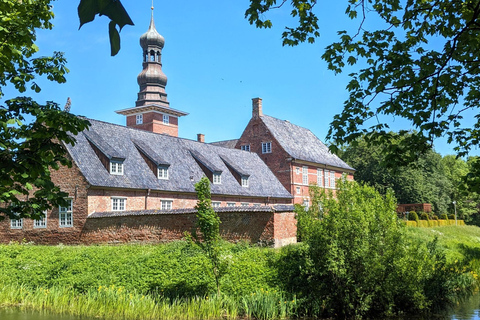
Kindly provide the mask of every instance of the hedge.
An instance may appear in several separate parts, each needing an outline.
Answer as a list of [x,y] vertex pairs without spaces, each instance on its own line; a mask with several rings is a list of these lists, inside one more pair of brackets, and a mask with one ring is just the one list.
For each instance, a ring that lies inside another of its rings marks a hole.
[[[431,227],[444,226],[455,225],[455,220],[446,220],[440,219],[438,220],[428,220],[411,221],[405,221],[406,225],[412,227]],[[457,225],[460,226],[465,226],[465,224],[464,220],[457,220]]]

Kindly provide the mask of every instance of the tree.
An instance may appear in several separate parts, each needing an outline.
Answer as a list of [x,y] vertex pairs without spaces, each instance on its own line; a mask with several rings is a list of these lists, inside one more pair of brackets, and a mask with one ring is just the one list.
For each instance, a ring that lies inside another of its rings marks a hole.
[[[409,164],[394,168],[389,167],[385,165],[385,149],[388,148],[387,144],[379,141],[373,144],[368,144],[362,136],[356,142],[345,147],[341,153],[341,157],[348,163],[356,169],[355,176],[356,181],[374,186],[381,194],[386,194],[388,189],[392,189],[399,203],[431,203],[436,214],[453,213],[454,209],[452,202],[457,200],[457,208],[458,216],[470,223],[472,217],[479,211],[476,207],[480,200],[477,193],[468,190],[464,180],[469,172],[469,165],[465,161],[454,156],[443,156],[431,150],[421,155]],[[397,136],[392,142],[399,143],[404,137]]]
[[[64,196],[68,196],[51,182],[50,169],[58,169],[59,165],[71,165],[64,143],[73,144],[75,140],[73,136],[88,126],[87,121],[60,110],[57,104],[50,102],[42,105],[26,97],[19,97],[6,101],[0,109],[0,220],[5,217],[18,218],[26,217],[37,218],[53,206],[65,204]],[[65,74],[69,71],[65,66],[66,61],[62,54],[57,52],[48,57],[34,57],[39,49],[35,44],[36,36],[35,30],[39,28],[52,29],[50,20],[54,17],[50,6],[51,0],[35,0],[29,1],[7,0],[0,3],[0,97],[4,96],[2,88],[11,83],[21,94],[28,88],[38,93],[41,89],[35,81],[38,76],[46,76],[49,80],[61,83],[65,82]]]
[[474,277],[465,269],[452,267],[447,263],[444,252],[439,248],[436,241],[426,244],[413,239],[409,236],[405,227],[395,214],[396,200],[390,190],[383,196],[371,186],[360,185],[356,182],[339,181],[336,197],[331,193],[317,193],[324,213],[320,216],[314,211],[304,212],[303,220],[310,218],[305,234],[305,244],[297,250],[290,250],[296,260],[287,276],[286,283],[297,290],[298,299],[305,301],[313,316],[356,319],[387,316],[400,313],[411,314],[446,306],[461,292],[462,282],[469,283],[466,287],[474,286]]
[[197,233],[197,229],[193,229],[192,236],[195,242],[202,250],[206,255],[210,261],[212,266],[212,270],[215,280],[217,288],[217,293],[220,294],[220,279],[222,274],[220,256],[220,241],[221,239],[219,231],[220,219],[217,214],[213,209],[211,205],[211,199],[210,182],[207,177],[203,177],[200,181],[195,184],[195,188],[198,200],[195,208],[197,211],[197,221],[196,226],[201,233]]

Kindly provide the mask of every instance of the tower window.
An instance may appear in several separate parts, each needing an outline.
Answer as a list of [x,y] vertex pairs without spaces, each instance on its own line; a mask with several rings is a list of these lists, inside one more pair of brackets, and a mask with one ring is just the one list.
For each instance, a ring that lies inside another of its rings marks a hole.
[[163,123],[165,124],[169,124],[169,115],[163,115]]
[[151,62],[155,62],[155,53],[152,49],[152,51],[150,51],[150,60]]
[[137,126],[139,124],[143,124],[143,114],[139,114],[137,115],[136,116],[136,122]]

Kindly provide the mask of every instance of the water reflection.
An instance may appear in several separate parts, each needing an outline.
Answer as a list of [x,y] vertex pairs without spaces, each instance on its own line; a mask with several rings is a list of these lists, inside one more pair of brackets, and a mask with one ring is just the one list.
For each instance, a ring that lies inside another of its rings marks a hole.
[[477,294],[467,300],[460,303],[454,308],[451,311],[451,315],[450,319],[455,320],[480,320],[480,294]]

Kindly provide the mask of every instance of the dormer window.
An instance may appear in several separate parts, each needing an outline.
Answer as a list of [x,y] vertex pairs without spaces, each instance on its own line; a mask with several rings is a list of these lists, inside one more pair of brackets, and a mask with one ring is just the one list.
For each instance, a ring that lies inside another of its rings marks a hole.
[[163,118],[163,123],[165,124],[169,124],[169,115],[165,115],[164,113]]
[[221,173],[213,173],[213,184],[221,184]]
[[157,170],[158,171],[157,173],[158,179],[168,180],[169,177],[168,172],[168,166],[159,166]]
[[247,176],[242,176],[241,179],[241,183],[242,187],[247,187],[249,186],[249,182],[248,181],[249,177]]
[[136,122],[137,126],[139,124],[143,124],[143,114],[137,114],[136,117]]
[[117,161],[111,160],[110,163],[110,174],[115,175],[123,175],[123,161]]

